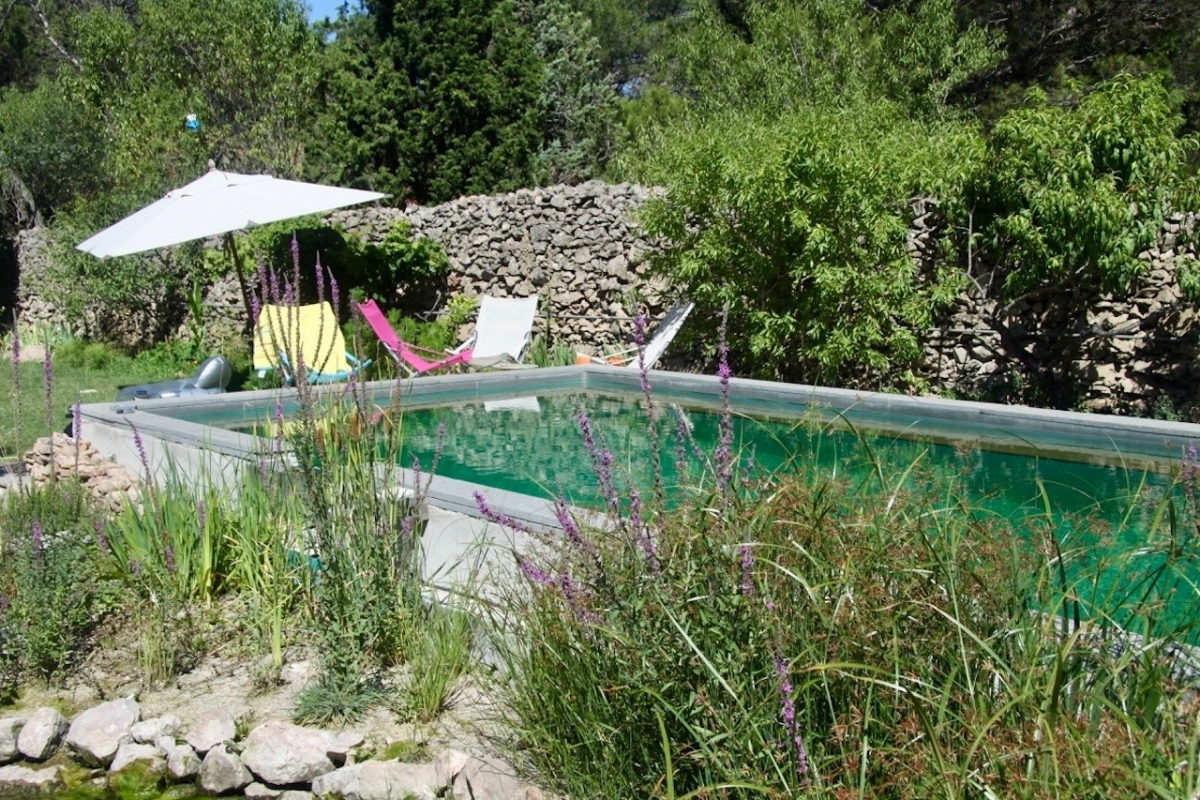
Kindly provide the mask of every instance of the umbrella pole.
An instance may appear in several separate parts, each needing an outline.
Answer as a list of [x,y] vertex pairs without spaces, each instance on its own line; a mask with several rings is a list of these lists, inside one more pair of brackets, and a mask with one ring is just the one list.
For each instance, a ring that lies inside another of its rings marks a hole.
[[255,323],[250,293],[244,272],[244,266],[236,246],[232,232],[226,232],[225,237],[225,244],[232,257],[244,303],[246,317],[245,334],[249,335]]

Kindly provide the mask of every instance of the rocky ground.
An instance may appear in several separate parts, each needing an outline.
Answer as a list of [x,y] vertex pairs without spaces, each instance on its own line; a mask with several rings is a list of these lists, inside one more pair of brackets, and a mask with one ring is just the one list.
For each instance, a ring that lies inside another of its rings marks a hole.
[[[98,645],[64,685],[25,688],[15,706],[0,710],[0,764],[0,795],[82,784],[109,785],[117,774],[130,770],[162,784],[193,783],[201,793],[298,800],[307,797],[377,798],[428,797],[529,800],[545,796],[506,763],[499,744],[504,736],[500,713],[483,682],[471,676],[460,682],[449,710],[428,725],[406,721],[389,708],[377,708],[355,723],[321,730],[293,725],[290,718],[298,694],[316,674],[316,662],[300,647],[288,648],[282,668],[248,654],[235,643],[216,648],[187,671],[162,686],[147,688],[138,676],[136,632],[115,618],[99,636]],[[219,626],[207,632],[210,640],[234,642]],[[402,672],[390,678],[402,682]]]

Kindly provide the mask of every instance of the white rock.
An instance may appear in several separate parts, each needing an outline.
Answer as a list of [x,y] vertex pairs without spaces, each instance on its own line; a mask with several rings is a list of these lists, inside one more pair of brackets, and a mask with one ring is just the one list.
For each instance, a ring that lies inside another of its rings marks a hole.
[[20,731],[26,723],[26,718],[22,717],[0,719],[0,764],[6,764],[19,759],[21,755],[18,743]]
[[30,716],[17,739],[18,748],[24,757],[32,760],[39,761],[49,758],[58,750],[64,735],[70,727],[69,721],[54,708],[40,707]]
[[368,761],[342,768],[317,778],[312,785],[313,795],[319,798],[339,798],[343,800],[392,800],[396,798],[413,798],[417,800],[435,800],[439,794],[436,769],[433,764],[414,764],[391,761]]
[[461,758],[462,754],[447,759],[447,767],[462,765],[455,774],[448,797],[458,800],[533,800],[542,796],[538,790],[522,786],[511,767],[501,761],[489,760],[467,755],[465,761]]
[[17,795],[34,791],[43,792],[61,787],[62,783],[59,772],[60,768],[56,766],[47,769],[35,770],[19,765],[14,764],[0,767],[0,794],[9,795]]
[[249,771],[242,763],[236,754],[232,753],[222,744],[208,749],[199,771],[199,785],[205,792],[216,795],[240,789],[253,781]]
[[164,753],[169,774],[174,778],[180,780],[191,778],[200,772],[201,760],[187,743],[170,746]]
[[282,790],[270,788],[261,783],[253,782],[243,789],[244,796],[253,800],[276,800],[283,794]]
[[335,766],[343,766],[350,752],[364,743],[365,737],[360,733],[352,731],[343,731],[334,736],[325,753]]
[[155,746],[133,742],[124,742],[118,749],[109,768],[111,773],[118,773],[134,764],[143,763],[152,773],[162,773],[166,768],[166,762]]
[[242,754],[243,762],[257,778],[266,783],[279,786],[311,782],[315,777],[334,771],[335,765],[327,754],[336,737],[330,732],[297,726],[285,721],[270,721],[255,728],[246,739]]
[[140,707],[131,697],[105,703],[87,710],[78,715],[71,724],[66,736],[65,743],[77,759],[86,764],[106,766],[111,762],[120,744],[131,739],[130,729],[139,719]]
[[200,717],[184,737],[188,744],[201,756],[205,755],[209,750],[225,741],[233,740],[236,736],[236,723],[234,718],[227,708],[222,707],[210,710]]
[[179,717],[173,714],[163,716],[139,722],[132,726],[131,734],[135,742],[143,744],[152,744],[164,736],[175,737],[180,736],[183,730],[182,722]]

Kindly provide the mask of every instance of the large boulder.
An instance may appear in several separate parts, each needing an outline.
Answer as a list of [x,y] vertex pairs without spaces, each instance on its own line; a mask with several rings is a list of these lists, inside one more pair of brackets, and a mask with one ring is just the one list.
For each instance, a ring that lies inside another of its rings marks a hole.
[[252,776],[236,754],[231,752],[223,744],[210,748],[202,761],[199,773],[199,784],[202,790],[210,794],[217,795],[241,789],[252,782]]
[[0,720],[0,764],[6,764],[19,759],[21,755],[18,742],[20,732],[28,720],[24,717],[15,717]]
[[271,721],[254,728],[246,739],[242,754],[243,762],[257,778],[267,784],[283,786],[310,782],[317,777],[333,771],[336,767],[329,755],[330,749],[335,746],[336,738],[331,732],[297,726],[285,721]]
[[483,759],[452,750],[448,750],[438,754],[434,764],[439,786],[450,786],[450,791],[446,796],[452,800],[540,800],[543,794],[536,788],[522,785],[512,768],[502,761]]
[[25,758],[37,761],[48,759],[58,750],[64,735],[70,727],[69,721],[54,708],[40,707],[32,714],[21,731],[17,741],[20,752]]
[[202,762],[190,745],[184,744],[171,744],[164,739],[160,741],[159,750],[165,755],[168,773],[177,780],[184,780],[194,777],[199,773]]
[[60,768],[56,766],[45,769],[36,770],[16,764],[0,767],[0,796],[9,797],[15,797],[26,795],[43,794],[62,787]]
[[221,707],[212,709],[201,716],[185,735],[185,740],[199,755],[203,756],[211,749],[217,745],[236,738],[236,721],[228,709]]
[[312,789],[313,795],[318,798],[338,798],[342,800],[392,800],[396,798],[412,798],[416,800],[435,800],[440,795],[436,768],[433,764],[416,764],[391,761],[368,761],[344,767],[313,780]]
[[160,774],[166,770],[166,763],[158,748],[153,745],[137,743],[132,741],[121,744],[116,753],[109,768],[111,774],[115,774],[135,765],[140,765],[147,773]]
[[183,730],[182,722],[179,717],[173,714],[169,714],[162,716],[138,722],[130,730],[134,741],[141,744],[153,744],[163,736],[176,737],[180,736]]
[[83,712],[72,721],[66,736],[65,743],[76,759],[88,765],[108,767],[121,744],[132,740],[131,729],[140,717],[140,706],[131,697],[104,703]]

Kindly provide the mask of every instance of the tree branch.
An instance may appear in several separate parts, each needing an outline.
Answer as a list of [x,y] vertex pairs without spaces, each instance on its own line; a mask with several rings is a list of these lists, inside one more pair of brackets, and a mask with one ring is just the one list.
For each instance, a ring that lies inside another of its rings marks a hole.
[[51,31],[49,21],[41,8],[41,0],[34,0],[30,4],[31,9],[37,17],[42,27],[44,35],[51,45],[68,61],[77,69],[82,70],[81,63],[78,58],[70,54],[54,36]]

